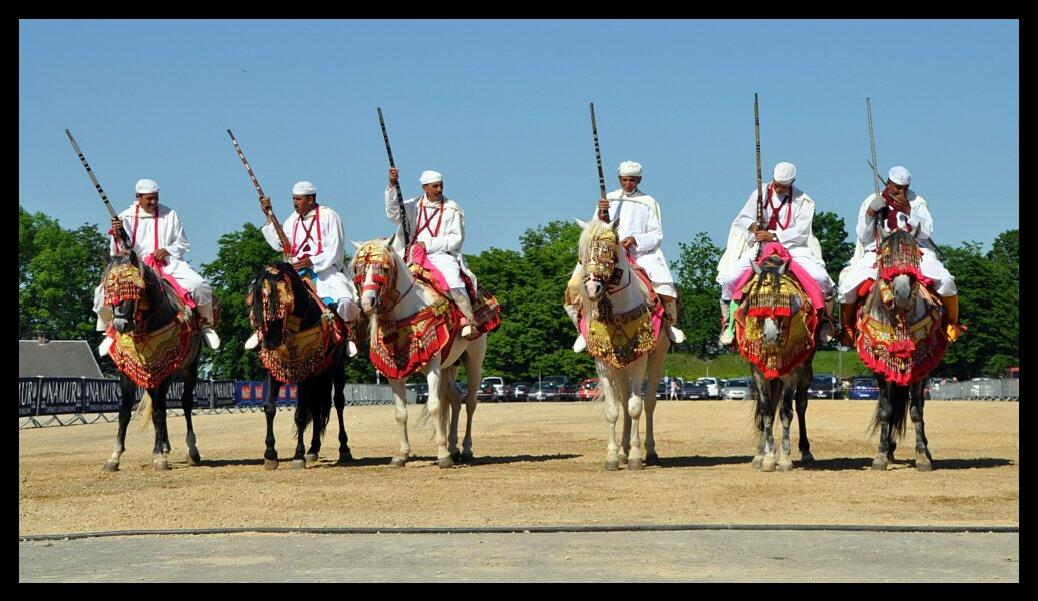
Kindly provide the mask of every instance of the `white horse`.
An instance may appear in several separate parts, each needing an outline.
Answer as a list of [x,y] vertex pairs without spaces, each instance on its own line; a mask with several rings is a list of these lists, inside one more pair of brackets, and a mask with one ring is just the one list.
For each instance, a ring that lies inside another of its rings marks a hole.
[[[588,352],[595,360],[605,401],[605,417],[608,423],[609,437],[604,467],[606,471],[615,471],[625,462],[629,469],[641,469],[644,463],[658,462],[653,432],[653,415],[656,403],[656,392],[670,340],[653,325],[653,316],[660,320],[659,309],[648,304],[650,295],[646,286],[632,271],[617,233],[618,219],[606,224],[596,219],[588,223],[577,220],[583,229],[579,243],[579,267],[583,284],[580,288],[582,314],[588,321]],[[625,415],[621,451],[616,442],[616,421],[622,406]],[[641,444],[639,421],[644,408],[646,416],[646,430],[644,449]],[[644,400],[641,387],[647,368],[648,379]]]
[[[413,277],[401,257],[402,248],[396,249],[397,239],[395,235],[387,241],[378,239],[360,244],[353,242],[358,252],[350,264],[360,293],[360,307],[370,319],[371,349],[374,356],[377,348],[387,348],[386,341],[380,338],[380,325],[402,323],[423,311],[439,314],[442,342],[447,329],[452,330],[449,352],[442,362],[440,348],[426,350],[432,355],[413,369],[426,375],[429,391],[428,401],[421,414],[419,424],[432,415],[434,423],[438,465],[442,468],[452,467],[455,461],[472,461],[472,421],[477,402],[483,360],[486,352],[486,334],[469,341],[460,335],[460,326],[450,316],[455,309],[444,306],[450,301],[431,287]],[[413,456],[407,434],[406,376],[395,376],[379,368],[376,361],[376,368],[387,377],[394,396],[397,420],[401,433],[400,455],[392,457],[391,466],[401,467]],[[460,453],[457,446],[461,399],[454,385],[459,359],[464,354],[469,388],[465,400],[467,417],[466,432]],[[389,341],[391,346],[400,342]]]

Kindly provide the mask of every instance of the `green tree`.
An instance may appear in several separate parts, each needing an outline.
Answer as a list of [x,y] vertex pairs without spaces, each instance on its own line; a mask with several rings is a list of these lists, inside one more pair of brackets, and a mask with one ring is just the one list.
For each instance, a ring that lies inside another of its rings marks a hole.
[[721,285],[716,282],[716,266],[724,250],[715,244],[705,232],[700,232],[689,243],[679,242],[679,257],[670,264],[675,274],[682,301],[682,310],[679,324],[686,336],[686,341],[675,349],[689,351],[701,358],[710,358],[718,353],[717,341],[720,331],[719,301],[721,294]]
[[99,283],[107,261],[108,243],[95,224],[85,224],[73,230],[63,229],[55,219],[42,213],[29,214],[19,205],[19,337],[27,340],[42,332],[52,339],[87,340],[93,348],[100,343],[102,334],[95,331],[96,316],[92,311],[94,290]]
[[821,247],[823,259],[826,265],[826,270],[833,282],[838,282],[840,271],[849,263],[854,251],[854,243],[849,241],[844,219],[829,211],[820,211],[815,213],[812,225],[812,230]]

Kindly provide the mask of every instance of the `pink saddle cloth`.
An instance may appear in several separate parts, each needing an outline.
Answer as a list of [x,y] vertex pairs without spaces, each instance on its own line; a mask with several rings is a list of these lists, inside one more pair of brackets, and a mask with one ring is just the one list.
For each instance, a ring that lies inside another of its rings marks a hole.
[[166,272],[154,257],[150,254],[144,258],[143,262],[154,270],[171,285],[173,289],[182,302],[188,307],[192,309],[196,309],[196,304],[187,290],[182,287],[173,276]]
[[[814,278],[794,260],[785,247],[776,242],[769,242],[764,246],[759,259],[755,262],[759,265],[763,265],[766,258],[772,255],[778,255],[781,259],[789,261],[789,269],[807,294],[814,308],[819,311],[824,305],[824,295]],[[738,279],[734,286],[733,300],[740,301],[743,295],[742,289],[748,280],[754,275],[752,269],[748,268]]]

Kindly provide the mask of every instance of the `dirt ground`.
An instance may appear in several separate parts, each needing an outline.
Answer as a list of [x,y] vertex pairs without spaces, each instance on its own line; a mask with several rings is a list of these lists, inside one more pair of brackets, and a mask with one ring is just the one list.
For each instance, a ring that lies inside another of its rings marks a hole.
[[936,471],[921,474],[914,469],[914,434],[910,421],[893,465],[884,473],[869,469],[879,439],[866,431],[874,409],[873,401],[811,401],[807,421],[815,463],[807,468],[799,462],[797,427],[793,426],[794,471],[762,473],[749,466],[755,449],[749,401],[660,401],[656,413],[656,442],[662,465],[635,471],[605,472],[606,424],[601,403],[530,403],[480,404],[474,419],[474,463],[443,470],[435,466],[431,424],[416,426],[419,408],[409,406],[410,442],[418,457],[402,469],[388,465],[400,442],[392,406],[347,407],[345,417],[355,463],[337,466],[338,442],[334,415],[326,434],[319,464],[310,469],[291,470],[293,414],[281,411],[274,422],[281,468],[270,472],[262,467],[266,421],[262,413],[199,415],[193,419],[203,465],[187,466],[184,418],[169,417],[172,471],[159,472],[150,467],[154,433],[131,421],[120,472],[101,472],[115,439],[116,423],[19,430],[19,535],[135,529],[272,526],[318,527],[499,526],[605,524],[800,524],[1019,525],[1019,402],[930,401],[926,406],[926,427]]

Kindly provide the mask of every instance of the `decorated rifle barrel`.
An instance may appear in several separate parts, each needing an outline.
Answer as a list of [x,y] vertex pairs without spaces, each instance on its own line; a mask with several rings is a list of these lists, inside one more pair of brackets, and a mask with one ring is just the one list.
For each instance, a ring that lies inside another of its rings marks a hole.
[[758,228],[764,228],[763,213],[762,176],[760,141],[759,114],[758,94],[755,91],[754,98],[755,143],[756,172],[757,192],[757,218]]
[[874,181],[874,192],[878,197],[880,193],[879,183],[883,180],[878,174],[877,167],[878,164],[872,118],[871,101],[870,97],[866,97],[868,130],[870,143],[870,147],[871,161],[870,165],[874,175],[879,182]]
[[[73,147],[85,169],[96,190],[99,194],[106,208],[113,219],[118,217],[106,196],[106,195],[74,138],[67,127],[65,131]],[[129,238],[124,229],[120,226],[118,234],[125,247],[129,245]]]
[[[286,261],[291,262],[292,254],[291,249],[291,245],[272,209],[266,212],[270,218],[280,242],[282,246],[282,251]],[[245,157],[235,137],[230,129],[226,129],[229,135],[236,151],[246,170],[248,175],[261,198],[266,196]]]
[[[399,208],[401,214],[402,230],[404,237],[405,248],[410,245],[410,230],[403,202],[403,197],[399,182],[399,178],[393,182],[397,196]],[[396,168],[392,153],[387,131],[385,125],[381,108],[377,107],[381,129],[383,135],[388,157],[391,168]]]
[[[590,109],[593,132],[595,150],[600,189],[601,198],[606,198],[606,191],[600,149],[594,106],[593,101],[590,105]],[[608,215],[606,214],[604,219],[600,217],[602,221],[608,221]]]

